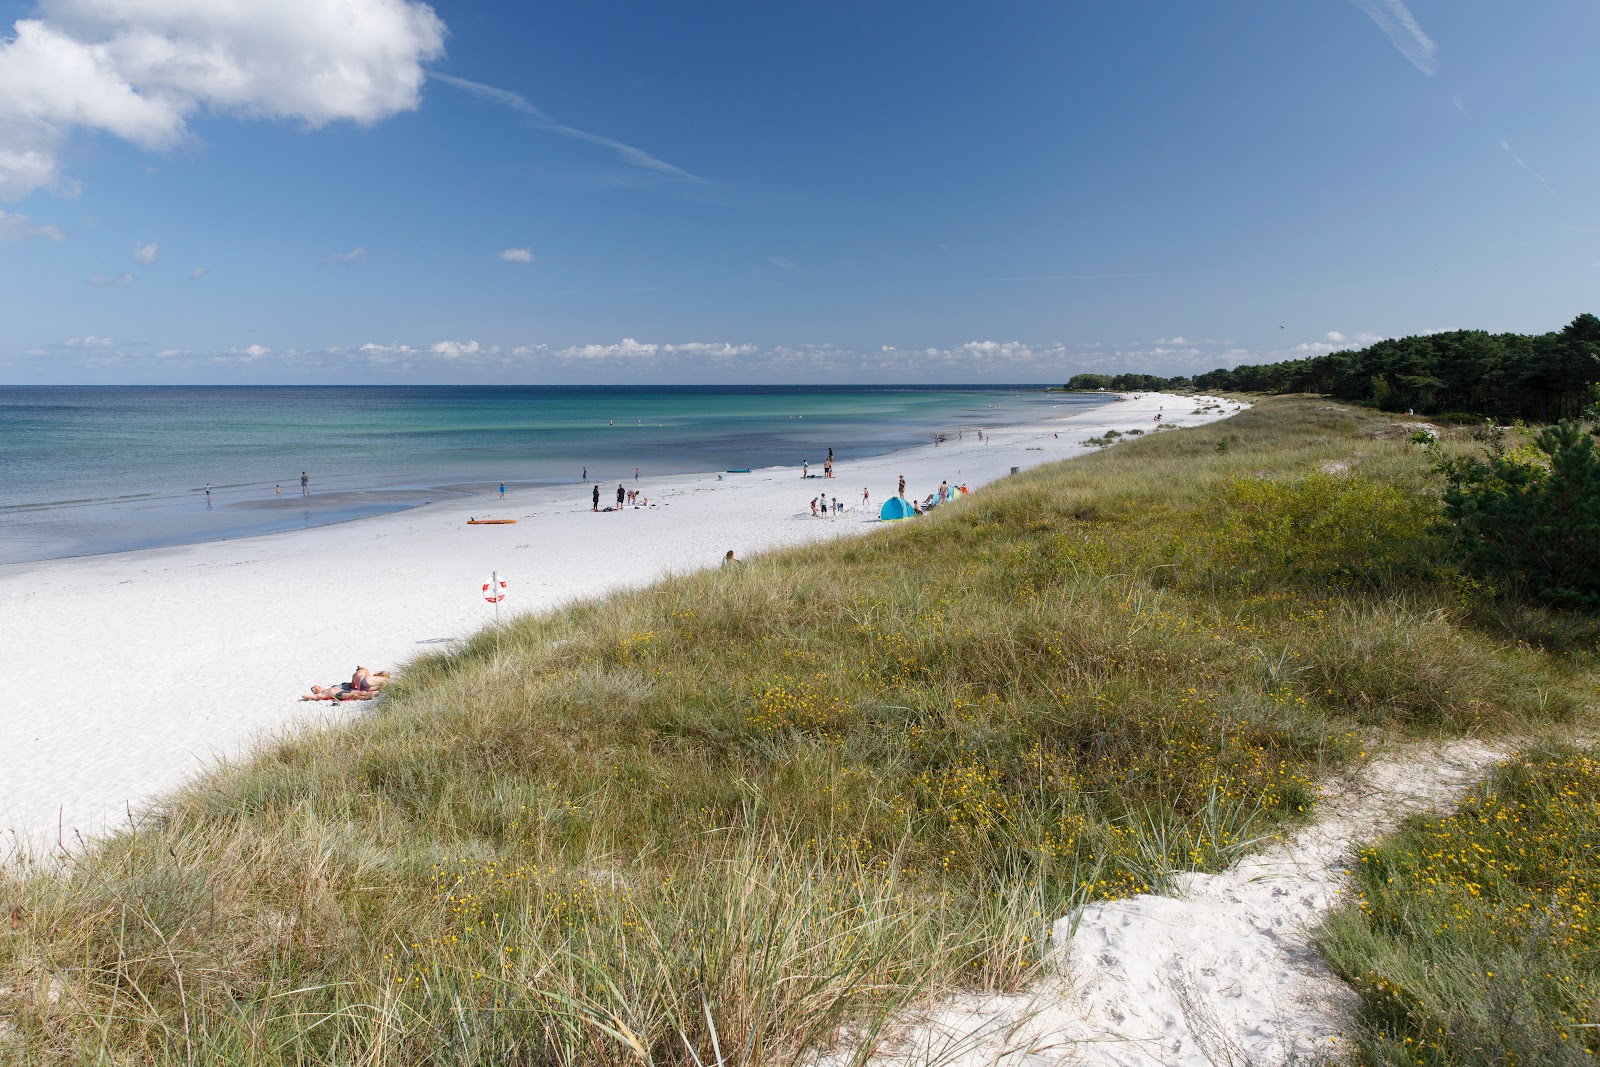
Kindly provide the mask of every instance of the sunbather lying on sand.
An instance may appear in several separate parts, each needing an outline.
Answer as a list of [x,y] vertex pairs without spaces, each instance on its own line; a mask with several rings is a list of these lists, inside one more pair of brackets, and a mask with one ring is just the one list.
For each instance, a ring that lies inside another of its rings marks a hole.
[[372,699],[376,694],[378,689],[390,681],[389,671],[370,672],[367,668],[358,666],[349,682],[326,686],[312,684],[310,694],[302,696],[301,700],[363,700]]

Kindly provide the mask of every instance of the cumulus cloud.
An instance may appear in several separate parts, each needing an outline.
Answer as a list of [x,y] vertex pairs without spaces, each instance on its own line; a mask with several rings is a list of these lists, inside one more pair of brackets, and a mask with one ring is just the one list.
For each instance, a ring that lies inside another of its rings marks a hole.
[[149,265],[156,263],[159,247],[157,243],[152,242],[145,244],[135,244],[132,253],[132,257],[138,264]]
[[102,131],[152,151],[169,148],[188,136],[188,118],[201,110],[261,118],[297,120],[312,128],[343,119],[368,124],[419,105],[424,63],[442,54],[445,27],[431,7],[416,0],[57,0],[42,0],[37,17],[16,21],[11,39],[0,41],[0,195],[16,200],[41,187],[71,187],[58,171],[58,156],[67,139],[78,130]]
[[523,247],[510,247],[499,252],[498,257],[505,262],[528,263],[533,262],[534,257],[531,249]]
[[1382,30],[1396,49],[1420,71],[1432,77],[1437,71],[1437,44],[1424,32],[1411,12],[1401,0],[1352,0]]
[[478,342],[474,340],[463,342],[445,340],[434,344],[430,347],[430,351],[447,359],[454,360],[478,354],[482,350]]
[[331,254],[326,261],[331,263],[350,264],[362,262],[368,258],[368,253],[364,246],[357,246],[349,251]]
[[[0,243],[26,240],[32,238],[43,238],[59,242],[65,241],[65,236],[59,228],[52,224],[33,225],[26,216],[19,214],[9,214],[0,209]],[[4,149],[0,149],[1,156]]]
[[111,348],[114,344],[114,339],[107,337],[99,337],[92,335],[67,339],[65,343],[68,347],[81,348]]
[[1347,339],[1345,335],[1338,331],[1331,331],[1326,334],[1327,341],[1339,343],[1345,342]]
[[[722,342],[704,342],[668,343],[640,342],[632,338],[625,338],[613,344],[589,344],[558,349],[553,354],[566,361],[642,360],[662,356],[684,356],[729,359],[756,354],[763,350],[757,345]],[[513,351],[522,354],[532,354],[544,346],[523,346]]]
[[107,275],[95,274],[88,276],[87,280],[89,284],[101,287],[125,287],[133,285],[137,278],[132,272],[123,272],[116,275]]

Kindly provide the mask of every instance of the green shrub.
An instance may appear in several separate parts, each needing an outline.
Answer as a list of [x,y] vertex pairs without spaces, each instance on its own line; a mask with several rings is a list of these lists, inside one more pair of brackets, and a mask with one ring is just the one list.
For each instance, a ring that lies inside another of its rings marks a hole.
[[1565,420],[1536,432],[1526,444],[1508,448],[1503,430],[1489,424],[1479,435],[1485,446],[1485,459],[1441,456],[1437,466],[1446,479],[1444,502],[1463,561],[1474,572],[1556,605],[1590,611],[1600,609],[1600,453],[1591,434],[1574,421]]

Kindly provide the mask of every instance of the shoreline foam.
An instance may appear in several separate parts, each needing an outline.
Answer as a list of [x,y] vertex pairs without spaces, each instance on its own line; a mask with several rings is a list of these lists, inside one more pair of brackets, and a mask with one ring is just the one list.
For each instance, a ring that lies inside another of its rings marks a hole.
[[[714,472],[640,481],[655,507],[598,515],[589,510],[590,485],[514,491],[505,499],[449,499],[404,511],[295,531],[130,552],[8,565],[0,570],[0,638],[9,652],[0,663],[0,691],[9,695],[0,719],[0,749],[11,757],[0,785],[0,852],[66,848],[149,807],[160,795],[271,732],[306,723],[336,723],[360,710],[298,701],[311,685],[346,678],[356,664],[396,668],[415,655],[465,637],[494,619],[479,590],[493,569],[508,578],[510,611],[539,611],[718,563],[729,547],[740,555],[858,533],[875,527],[877,510],[903,472],[919,497],[947,478],[977,486],[1022,468],[1086,453],[1085,439],[1111,429],[1148,428],[1159,410],[1165,426],[1197,425],[1222,416],[1191,414],[1197,399],[1143,394],[1076,415],[997,428],[983,445],[974,436],[860,460],[839,456],[839,478],[801,481],[796,468],[772,467],[721,479]],[[813,520],[806,502],[824,488],[848,505],[844,517]],[[488,508],[519,525],[468,527],[465,519]],[[858,509],[863,485],[872,490],[872,508]],[[615,485],[602,482],[602,504],[614,499]]]

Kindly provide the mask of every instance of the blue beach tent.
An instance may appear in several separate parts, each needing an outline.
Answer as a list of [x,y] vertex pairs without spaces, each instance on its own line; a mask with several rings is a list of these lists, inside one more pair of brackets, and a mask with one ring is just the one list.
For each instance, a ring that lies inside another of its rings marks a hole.
[[884,521],[892,521],[912,517],[915,513],[910,503],[901,497],[895,496],[885,501],[880,511],[880,519]]

